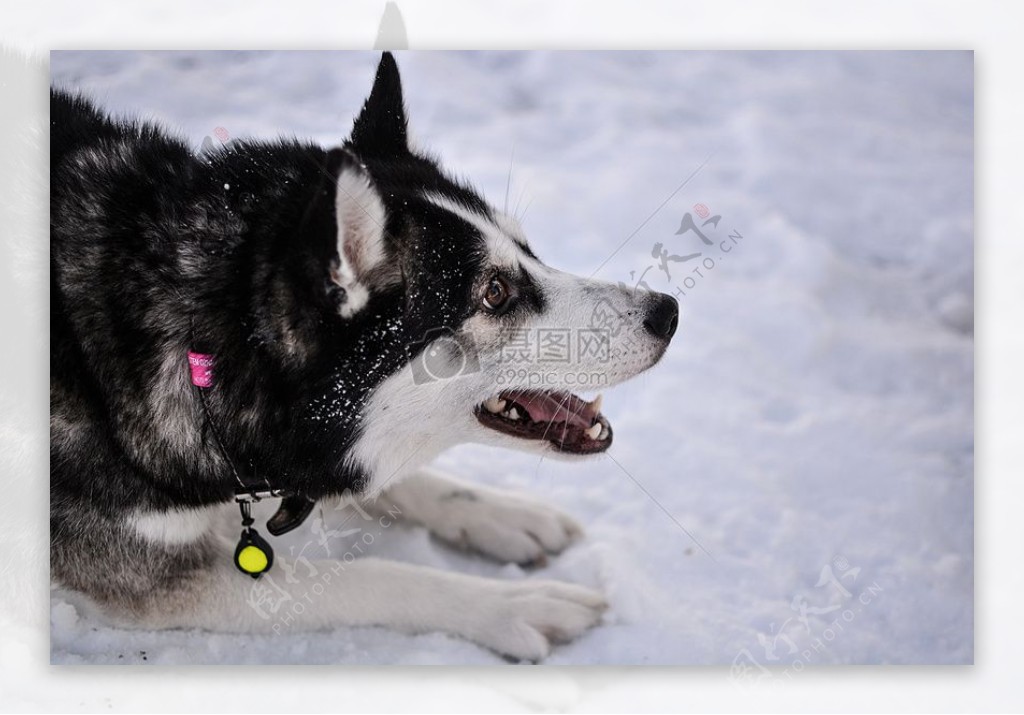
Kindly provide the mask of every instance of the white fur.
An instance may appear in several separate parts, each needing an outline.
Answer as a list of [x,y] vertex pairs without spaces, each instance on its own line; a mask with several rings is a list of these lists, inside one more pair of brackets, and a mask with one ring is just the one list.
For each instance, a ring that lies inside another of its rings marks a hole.
[[[416,384],[411,369],[405,368],[392,375],[376,388],[363,412],[366,416],[362,433],[346,457],[352,464],[361,466],[371,477],[364,493],[369,497],[376,497],[384,487],[396,484],[448,448],[466,440],[478,426],[471,410],[478,401],[471,385],[459,378]],[[448,405],[462,405],[462,414],[454,414]]]
[[127,518],[127,525],[140,536],[149,541],[163,545],[178,545],[192,543],[204,537],[213,526],[216,507],[208,507],[193,509],[177,509],[165,511],[134,511]]
[[285,578],[279,570],[256,581],[240,575],[229,559],[220,559],[211,570],[179,584],[175,602],[124,625],[152,628],[202,628],[219,631],[274,634],[349,626],[381,625],[414,633],[441,631],[460,636],[513,657],[538,661],[549,653],[552,643],[574,638],[598,622],[607,603],[599,593],[580,586],[543,580],[511,581],[482,578],[371,558],[360,558],[353,561],[313,561],[290,570],[291,578]]
[[[460,203],[442,195],[429,193],[423,197],[436,206],[452,213],[468,223],[478,230],[486,242],[488,253],[494,265],[512,268],[518,267],[524,259],[529,258],[499,225],[488,217],[474,211]],[[509,224],[514,222],[510,217],[504,217],[503,223]]]
[[456,480],[433,470],[424,469],[401,483],[387,489],[380,498],[370,503],[370,508],[379,513],[400,513],[403,518],[422,525],[440,538],[458,546],[480,552],[501,561],[524,564],[545,562],[547,553],[558,554],[582,534],[582,528],[570,517],[538,501],[513,493]]
[[341,310],[342,317],[351,317],[365,306],[369,299],[369,289],[365,281],[369,273],[380,266],[386,259],[384,241],[386,214],[381,200],[366,174],[362,170],[352,167],[345,167],[337,178],[336,204],[339,265],[333,278],[338,285],[345,289],[347,296]]
[[[415,633],[441,631],[457,635],[507,655],[528,660],[543,659],[555,643],[577,637],[598,622],[607,605],[602,595],[586,587],[546,580],[511,581],[488,579],[370,558],[293,563],[287,555],[278,554],[274,571],[256,582],[239,574],[228,555],[232,545],[221,538],[225,554],[207,571],[179,581],[170,599],[142,616],[116,623],[129,627],[160,628],[204,628],[217,631],[279,634],[292,631],[353,626],[379,625]],[[390,526],[398,515],[424,525],[445,539],[507,561],[541,563],[547,553],[556,553],[567,547],[580,532],[574,521],[545,505],[517,496],[452,480],[433,472],[421,472],[366,506],[383,527]],[[134,513],[128,525],[145,538],[167,545],[189,543],[210,534],[217,508]]]

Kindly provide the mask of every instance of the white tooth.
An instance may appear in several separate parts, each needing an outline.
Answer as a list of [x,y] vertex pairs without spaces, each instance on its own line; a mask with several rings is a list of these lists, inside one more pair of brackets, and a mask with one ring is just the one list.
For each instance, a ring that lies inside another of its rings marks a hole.
[[588,429],[585,433],[590,439],[594,440],[598,439],[602,431],[602,427],[601,423],[595,423],[592,427]]
[[594,400],[590,402],[590,407],[593,409],[594,413],[599,413],[602,405],[603,399],[603,394],[599,394]]
[[518,420],[520,416],[518,412],[515,407],[511,407],[506,414],[507,418],[511,420]]
[[484,402],[484,405],[487,410],[492,413],[500,413],[505,409],[506,401],[497,397],[493,397]]
[[603,426],[600,435],[596,438],[600,441],[603,441],[607,439],[609,435],[609,430]]

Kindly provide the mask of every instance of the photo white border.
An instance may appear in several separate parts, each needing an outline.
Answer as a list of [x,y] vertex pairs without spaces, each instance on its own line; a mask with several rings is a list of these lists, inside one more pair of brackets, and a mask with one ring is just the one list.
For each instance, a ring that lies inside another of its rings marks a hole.
[[[0,709],[146,711],[404,711],[483,712],[507,710],[769,712],[886,711],[991,711],[1024,708],[1022,601],[1024,573],[1016,557],[1024,540],[1024,477],[1024,283],[1019,274],[1024,268],[1024,106],[1020,76],[1024,61],[1021,5],[988,1],[865,0],[857,3],[813,0],[594,3],[582,1],[495,2],[398,0],[412,49],[529,48],[596,49],[975,49],[976,301],[976,665],[960,667],[882,667],[810,668],[777,687],[746,689],[730,681],[728,668],[608,668],[522,667],[488,668],[175,667],[117,668],[49,666],[46,542],[46,407],[25,405],[35,431],[26,439],[24,453],[3,460],[26,470],[3,477],[29,487],[28,502],[0,507],[0,531],[9,528],[8,512],[40,509],[27,538],[41,540],[28,555],[0,567],[4,579],[24,577],[24,583],[5,583],[0,593],[21,593],[32,614],[25,619],[0,615]],[[384,1],[198,2],[145,5],[109,2],[37,2],[6,5],[0,43],[46,63],[50,49],[157,49],[214,48],[368,49],[374,45]],[[5,328],[14,310],[35,317],[44,347],[47,307],[3,300]],[[45,255],[27,261],[22,273],[41,285],[23,301],[47,296]],[[19,376],[42,400],[48,388],[45,360]],[[46,195],[26,189],[25,195],[0,196],[0,202],[34,201],[17,210],[47,214]],[[36,111],[46,113],[45,84]]]

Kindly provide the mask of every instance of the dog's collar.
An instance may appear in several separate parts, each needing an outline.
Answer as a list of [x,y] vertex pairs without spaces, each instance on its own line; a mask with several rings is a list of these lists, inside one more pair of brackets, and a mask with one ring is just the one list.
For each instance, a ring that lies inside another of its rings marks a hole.
[[266,523],[268,532],[274,536],[278,536],[288,533],[302,524],[309,515],[315,505],[315,501],[304,495],[284,490],[267,489],[262,491],[251,490],[241,491],[236,491],[235,500],[240,504],[245,503],[250,504],[268,498],[280,498],[281,502],[276,512]]
[[207,405],[205,390],[214,387],[214,375],[215,357],[212,353],[189,350],[187,356],[192,382],[198,391],[204,418],[210,429],[219,452],[231,470],[236,482],[235,499],[240,508],[242,528],[241,537],[234,555],[235,564],[242,572],[256,579],[273,566],[273,549],[252,526],[251,504],[267,498],[279,498],[282,502],[274,514],[267,522],[267,529],[272,536],[279,536],[293,530],[302,524],[312,511],[315,502],[303,494],[290,490],[275,488],[265,476],[257,484],[243,479],[234,461],[230,457]]

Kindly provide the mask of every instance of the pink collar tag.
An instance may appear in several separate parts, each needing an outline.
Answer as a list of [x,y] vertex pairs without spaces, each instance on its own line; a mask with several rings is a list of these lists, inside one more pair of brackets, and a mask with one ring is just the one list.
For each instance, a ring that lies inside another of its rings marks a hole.
[[214,355],[195,352],[190,350],[188,353],[188,360],[190,368],[192,384],[202,388],[208,388],[212,387],[214,378],[213,371],[215,360]]

